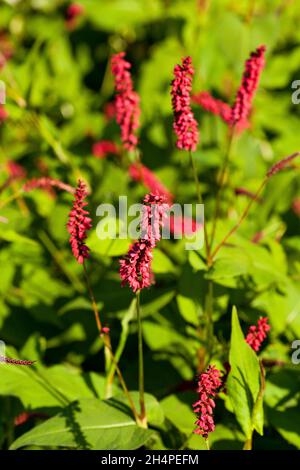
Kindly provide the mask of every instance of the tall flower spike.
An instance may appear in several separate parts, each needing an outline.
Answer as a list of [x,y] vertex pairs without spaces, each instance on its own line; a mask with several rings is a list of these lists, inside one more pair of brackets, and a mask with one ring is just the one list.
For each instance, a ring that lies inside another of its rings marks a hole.
[[122,52],[114,55],[111,60],[111,64],[112,72],[115,78],[115,87],[116,95],[115,100],[116,116],[116,120],[121,129],[121,138],[124,148],[130,151],[135,149],[138,143],[138,139],[135,133],[139,126],[140,107],[139,106],[139,97],[133,88],[133,84],[130,72],[131,64],[124,59],[126,53]]
[[145,196],[141,224],[141,238],[131,246],[128,253],[124,258],[120,260],[120,274],[122,282],[122,286],[129,285],[133,292],[151,286],[154,278],[151,268],[152,258],[153,258],[152,251],[156,244],[160,239],[160,229],[163,225],[164,213],[168,206],[165,202],[165,199],[160,195],[149,194]]
[[156,244],[161,238],[161,229],[164,224],[164,220],[166,217],[166,212],[169,207],[164,196],[157,194],[150,193],[145,196],[144,201],[143,212],[141,226],[141,238],[150,242],[151,247],[154,248]]
[[122,282],[122,287],[128,284],[133,292],[151,286],[153,279],[153,275],[151,269],[151,264],[153,256],[151,242],[146,240],[136,242],[131,246],[127,255],[125,258],[120,260],[120,274]]
[[239,123],[247,121],[250,113],[253,99],[258,86],[261,73],[265,65],[265,55],[266,47],[262,45],[255,50],[255,51],[251,53],[250,58],[246,62],[241,84],[238,90],[231,114],[231,125],[238,125]]
[[85,183],[79,179],[77,188],[75,194],[75,198],[73,202],[73,208],[69,215],[69,220],[67,226],[68,230],[70,234],[70,242],[73,254],[79,263],[82,264],[84,261],[84,259],[89,257],[89,248],[85,245],[85,240],[87,237],[87,231],[91,229],[91,220],[88,216],[89,212],[83,208],[88,205],[84,198],[88,195]]
[[[204,91],[192,96],[192,101],[202,107],[204,110],[209,112],[220,117],[226,124],[230,126],[232,125],[231,118],[232,112],[232,108],[225,102],[221,100],[214,98],[208,91]],[[241,120],[236,127],[237,132],[240,133],[246,129],[250,126],[249,120]]]
[[257,327],[256,325],[250,326],[248,333],[246,337],[246,341],[253,350],[257,352],[260,350],[262,343],[267,336],[268,331],[270,330],[270,326],[268,323],[268,317],[261,317],[258,321]]
[[213,411],[215,407],[215,403],[214,399],[222,384],[221,377],[221,372],[213,366],[209,366],[206,372],[202,373],[199,378],[197,391],[199,394],[199,400],[193,404],[194,412],[199,416],[196,422],[197,428],[193,431],[196,434],[202,435],[206,439],[208,438],[208,434],[214,431],[215,427],[213,416]]
[[172,87],[171,91],[174,119],[173,128],[177,136],[177,148],[195,152],[199,138],[197,123],[194,117],[194,115],[191,109],[191,99],[190,95],[192,88],[192,78],[194,74],[194,70],[191,57],[182,58],[182,65],[177,64],[174,68],[174,78],[172,82]]

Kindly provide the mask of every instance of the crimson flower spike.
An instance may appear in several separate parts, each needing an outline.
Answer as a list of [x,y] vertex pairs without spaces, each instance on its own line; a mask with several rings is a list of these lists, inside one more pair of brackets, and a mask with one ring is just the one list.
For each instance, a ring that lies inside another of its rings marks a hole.
[[153,256],[152,252],[161,237],[160,230],[163,224],[164,215],[168,205],[165,201],[164,197],[160,195],[151,194],[145,195],[144,202],[144,209],[141,222],[141,230],[142,234],[140,239],[133,244],[124,258],[120,260],[120,275],[122,282],[122,286],[129,285],[133,292],[149,287],[153,282],[153,275],[151,267]]
[[199,395],[199,400],[194,403],[193,406],[194,411],[197,415],[197,419],[196,423],[197,427],[194,431],[195,434],[201,435],[206,439],[208,438],[208,434],[214,431],[215,427],[213,416],[213,411],[215,407],[215,402],[214,400],[222,384],[221,377],[221,372],[214,366],[209,366],[206,372],[202,373],[199,378],[197,391]]
[[23,365],[28,366],[33,365],[36,361],[18,360],[10,358],[8,358],[5,356],[0,356],[0,363],[5,363],[15,365]]
[[267,173],[267,177],[270,177],[281,171],[287,167],[294,159],[300,155],[300,152],[296,152],[291,155],[279,161],[272,166]]
[[139,126],[140,107],[139,106],[140,99],[138,94],[134,90],[130,71],[131,65],[129,62],[124,59],[125,55],[125,51],[112,56],[111,65],[112,73],[115,78],[115,87],[116,95],[115,100],[116,120],[121,129],[121,138],[124,148],[130,151],[134,150],[138,143],[138,139],[135,133]]
[[262,45],[252,52],[249,58],[246,62],[241,84],[238,90],[235,101],[232,108],[231,117],[231,124],[236,125],[247,120],[250,113],[253,99],[258,86],[261,73],[265,65],[265,55],[266,47]]
[[231,118],[231,108],[228,104],[223,101],[219,99],[214,98],[210,93],[206,91],[202,91],[192,96],[192,101],[200,106],[205,110],[213,114],[220,116],[223,121],[228,124]]
[[174,78],[172,82],[171,94],[172,98],[172,103],[174,118],[173,128],[177,136],[177,148],[195,152],[199,139],[198,127],[191,108],[191,101],[192,79],[194,75],[194,70],[191,57],[188,56],[182,59],[182,65],[177,64],[174,68]]
[[[202,91],[192,96],[192,101],[200,106],[205,110],[219,117],[229,126],[233,125],[231,121],[232,110],[231,106],[225,102],[219,99],[213,97],[210,93],[206,91]],[[249,127],[250,125],[248,120],[240,120],[236,127],[237,132],[240,133]]]
[[91,220],[92,219],[88,217],[89,213],[84,207],[88,205],[85,199],[88,193],[85,183],[79,179],[75,193],[75,197],[73,203],[73,208],[69,214],[69,219],[67,225],[68,230],[70,234],[70,242],[72,250],[74,256],[81,265],[84,261],[84,259],[89,257],[89,248],[85,245],[85,240],[87,237],[87,233],[92,227]]

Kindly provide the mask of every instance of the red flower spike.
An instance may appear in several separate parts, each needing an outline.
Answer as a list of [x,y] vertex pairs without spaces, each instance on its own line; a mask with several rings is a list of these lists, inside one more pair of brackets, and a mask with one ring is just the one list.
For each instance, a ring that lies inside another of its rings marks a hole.
[[257,352],[260,350],[262,343],[267,336],[268,331],[270,330],[270,326],[268,323],[268,317],[261,317],[258,321],[257,327],[256,325],[254,325],[249,327],[248,333],[245,340],[253,350]]
[[115,100],[116,116],[116,120],[121,129],[121,138],[124,148],[130,151],[134,150],[138,143],[138,139],[135,133],[139,126],[139,121],[140,111],[139,102],[140,100],[138,95],[133,88],[133,84],[130,72],[131,64],[124,59],[126,53],[122,52],[114,55],[111,60],[111,64],[112,72],[115,78],[115,87],[116,95]]
[[187,57],[182,60],[182,65],[177,64],[174,68],[174,78],[172,82],[171,97],[172,95],[172,104],[174,116],[173,128],[177,136],[177,148],[195,152],[199,139],[198,127],[191,108],[191,99],[190,95],[192,88],[192,78],[194,74],[194,70],[191,57]]
[[192,96],[192,101],[201,106],[205,110],[213,114],[220,116],[223,121],[228,124],[231,118],[231,107],[226,103],[221,100],[214,98],[208,91],[204,91]]
[[119,150],[117,146],[114,142],[107,140],[103,140],[97,142],[93,144],[92,151],[92,153],[95,157],[103,159],[104,158],[109,154],[119,155]]
[[213,411],[215,407],[215,403],[214,399],[222,384],[221,377],[221,372],[213,366],[209,366],[206,372],[202,373],[199,378],[197,391],[199,394],[199,400],[194,403],[193,406],[194,411],[198,416],[196,423],[195,423],[198,427],[194,431],[195,434],[201,435],[206,439],[208,438],[208,434],[214,431],[215,427],[213,416]]
[[164,219],[166,216],[166,212],[170,206],[166,202],[164,197],[158,194],[149,193],[145,196],[144,201],[143,212],[141,226],[141,236],[142,240],[146,240],[150,242],[151,247],[154,248],[156,244],[161,238],[160,230],[164,223]]
[[[227,103],[215,98],[207,91],[204,91],[192,96],[192,101],[201,106],[205,110],[220,117],[224,122],[230,126],[232,125],[231,120],[232,108]],[[240,133],[244,130],[248,128],[250,125],[248,120],[241,120],[236,127],[237,132]]]
[[122,282],[122,287],[128,284],[133,292],[151,286],[153,280],[153,276],[151,270],[151,264],[153,256],[152,253],[152,248],[150,242],[138,241],[131,246],[126,257],[120,261],[120,274]]
[[89,248],[85,245],[85,240],[87,237],[87,231],[91,229],[92,225],[91,220],[88,216],[89,212],[83,208],[88,205],[86,201],[85,203],[85,198],[88,194],[85,183],[79,179],[77,188],[75,194],[75,198],[73,202],[73,208],[69,215],[69,220],[67,226],[68,230],[70,234],[70,242],[72,250],[74,256],[81,265],[84,261],[84,259],[89,257]]

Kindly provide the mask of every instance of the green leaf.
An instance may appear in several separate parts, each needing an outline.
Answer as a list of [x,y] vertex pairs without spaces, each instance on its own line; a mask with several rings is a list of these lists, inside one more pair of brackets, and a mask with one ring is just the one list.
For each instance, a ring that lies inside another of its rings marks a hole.
[[227,387],[232,406],[237,419],[247,439],[251,438],[254,429],[261,434],[263,433],[263,418],[262,399],[260,395],[261,387],[261,372],[258,358],[256,354],[246,342],[240,325],[236,309],[234,306],[232,314],[232,328],[230,350],[229,360],[231,368],[227,382]]
[[189,434],[193,431],[194,427],[194,423],[196,419],[196,416],[192,408],[192,398],[195,402],[195,397],[191,397],[191,401],[190,405],[189,405],[182,401],[175,395],[170,395],[161,402],[162,407],[164,411],[166,418],[173,422],[178,429],[184,433]]
[[57,415],[23,435],[14,442],[11,447],[12,450],[34,445],[44,447],[61,447],[82,449],[105,450],[125,450],[136,449],[144,445],[153,433],[153,431],[138,427],[133,419],[130,415],[127,407],[120,407],[121,403],[115,399],[111,399],[106,401],[101,401],[94,399],[87,399],[74,402],[65,408]]
[[298,405],[297,407],[289,408],[283,411],[281,411],[274,409],[268,409],[267,415],[270,422],[282,436],[285,440],[300,449],[300,437],[299,433],[300,411]]
[[[77,369],[61,365],[45,368],[37,363],[37,367],[19,367],[1,363],[0,368],[1,379],[0,384],[0,395],[5,395],[18,397],[25,407],[33,409],[44,407],[58,407],[65,406],[69,403],[79,398],[90,398],[95,397],[95,391],[98,393],[104,391],[104,379],[100,376],[94,373],[87,373],[81,374]],[[16,357],[12,353],[10,357]]]
[[160,250],[156,249],[154,253],[152,264],[152,268],[153,272],[158,274],[167,273],[172,273],[176,271],[174,266],[172,262],[169,257]]
[[97,235],[96,231],[93,231],[90,236],[87,243],[92,251],[96,254],[111,257],[121,256],[126,254],[132,242],[128,239],[115,239],[111,238],[99,239]]

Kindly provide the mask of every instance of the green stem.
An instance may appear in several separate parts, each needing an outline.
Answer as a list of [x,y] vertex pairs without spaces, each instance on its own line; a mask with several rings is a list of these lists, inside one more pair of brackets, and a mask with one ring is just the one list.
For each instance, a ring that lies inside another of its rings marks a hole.
[[136,310],[137,314],[138,334],[138,347],[139,369],[139,392],[140,408],[141,412],[140,414],[141,424],[143,427],[147,427],[147,420],[145,404],[144,391],[144,369],[143,346],[143,342],[142,323],[140,309],[140,292],[139,289],[136,293]]
[[[203,200],[198,176],[197,168],[196,168],[194,160],[191,151],[189,151],[189,156],[190,162],[193,172],[196,188],[197,196],[199,204],[203,204]],[[207,259],[208,261],[210,258],[210,247],[206,225],[204,220],[204,234],[206,251]]]
[[[215,236],[218,221],[220,213],[221,199],[222,194],[224,186],[225,180],[226,171],[229,163],[232,146],[233,142],[234,132],[234,127],[230,132],[228,143],[228,145],[223,164],[221,172],[219,188],[217,192],[216,200],[216,204],[215,211],[213,219],[213,223],[210,242],[210,247],[212,248]],[[211,258],[210,261],[211,263]]]

